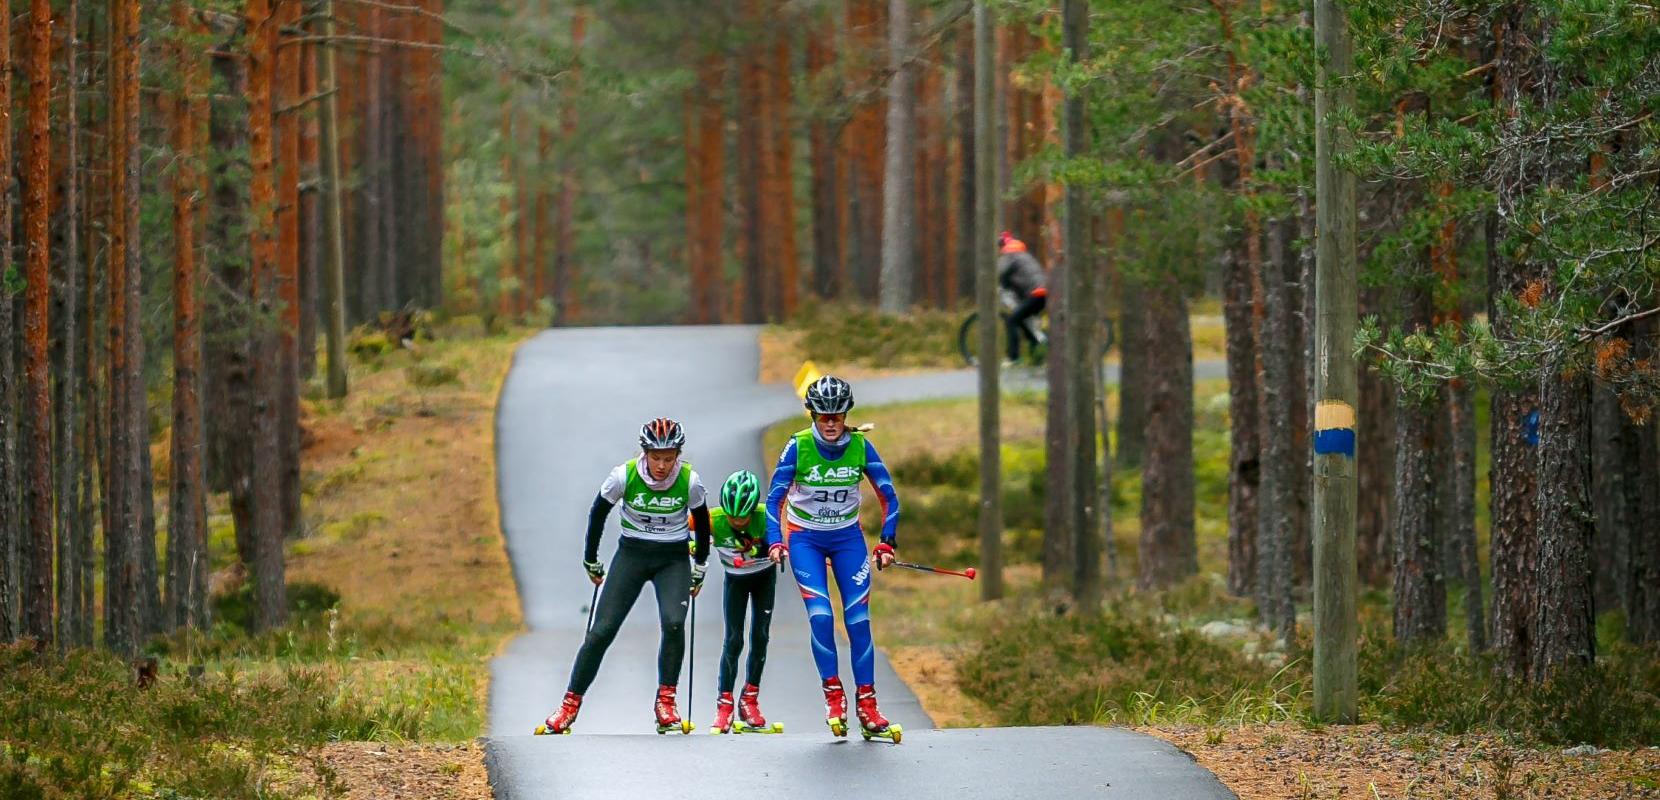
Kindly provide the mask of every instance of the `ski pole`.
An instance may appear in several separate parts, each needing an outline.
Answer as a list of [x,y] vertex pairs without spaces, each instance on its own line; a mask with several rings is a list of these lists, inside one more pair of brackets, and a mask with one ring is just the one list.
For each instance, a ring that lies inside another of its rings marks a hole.
[[688,709],[696,702],[695,687],[695,654],[697,593],[693,593],[690,598],[690,632],[689,653],[690,661],[688,679],[687,701]]
[[970,566],[963,571],[956,571],[895,560],[891,566],[903,568],[915,571],[962,577],[972,580],[976,578],[976,569]]
[[600,588],[600,584],[594,584],[588,616],[587,625],[585,629],[585,634],[591,630],[597,604],[597,600]]

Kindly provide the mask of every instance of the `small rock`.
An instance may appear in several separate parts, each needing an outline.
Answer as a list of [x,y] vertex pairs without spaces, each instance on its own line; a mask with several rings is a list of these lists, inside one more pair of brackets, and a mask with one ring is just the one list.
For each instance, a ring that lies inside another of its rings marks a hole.
[[1230,621],[1216,620],[1207,623],[1200,627],[1199,632],[1206,637],[1215,639],[1232,638],[1241,638],[1249,635],[1250,631],[1247,627]]
[[1563,749],[1563,755],[1573,757],[1589,757],[1602,755],[1611,751],[1588,744],[1569,748]]

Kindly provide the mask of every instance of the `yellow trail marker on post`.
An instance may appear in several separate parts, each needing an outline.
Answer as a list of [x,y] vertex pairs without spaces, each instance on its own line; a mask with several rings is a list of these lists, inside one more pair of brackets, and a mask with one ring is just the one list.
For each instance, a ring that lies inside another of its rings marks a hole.
[[797,395],[805,399],[807,389],[815,382],[824,377],[815,364],[810,360],[803,363],[794,378],[794,385]]

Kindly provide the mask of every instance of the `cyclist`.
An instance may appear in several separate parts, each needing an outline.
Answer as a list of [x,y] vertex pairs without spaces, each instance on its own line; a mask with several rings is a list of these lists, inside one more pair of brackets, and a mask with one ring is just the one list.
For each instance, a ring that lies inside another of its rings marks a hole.
[[[686,439],[680,423],[659,417],[644,424],[639,432],[640,455],[615,468],[603,482],[590,511],[583,566],[594,585],[604,585],[595,608],[593,622],[578,652],[561,707],[536,729],[537,734],[568,733],[579,712],[583,696],[597,675],[600,663],[647,581],[653,585],[657,599],[661,633],[658,661],[658,687],[654,709],[659,734],[682,727],[675,696],[684,655],[687,600],[703,587],[712,526],[703,483],[695,471],[680,458]],[[598,544],[611,509],[620,504],[623,536],[611,565],[611,581],[606,583],[607,569],[598,559]],[[687,541],[695,538],[692,563],[687,562]]]
[[1030,254],[1025,243],[1006,231],[999,233],[998,285],[1015,296],[1016,302],[1007,320],[1008,351],[1005,366],[1016,364],[1020,358],[1020,341],[1025,338],[1034,350],[1039,343],[1026,324],[1027,320],[1045,311],[1047,294],[1045,270],[1039,261]]
[[[777,464],[766,501],[769,556],[779,564],[787,551],[809,616],[812,649],[825,696],[828,725],[835,736],[847,735],[846,697],[838,672],[833,612],[828,585],[832,573],[843,605],[843,622],[850,645],[856,689],[856,712],[866,739],[876,735],[896,742],[901,731],[879,712],[873,684],[875,659],[869,616],[872,560],[880,570],[893,564],[900,504],[889,471],[863,433],[848,428],[845,417],[855,403],[848,383],[827,375],[808,387],[804,402],[814,422],[789,440]],[[861,480],[869,480],[879,496],[884,513],[880,541],[868,556],[859,517]]]

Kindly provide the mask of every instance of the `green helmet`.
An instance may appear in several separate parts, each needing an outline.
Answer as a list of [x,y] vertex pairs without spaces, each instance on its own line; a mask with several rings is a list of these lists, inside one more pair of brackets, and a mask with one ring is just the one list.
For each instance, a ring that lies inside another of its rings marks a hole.
[[728,516],[741,518],[750,516],[754,511],[760,499],[760,479],[753,473],[746,470],[741,470],[729,476],[722,486],[720,500],[721,505]]

